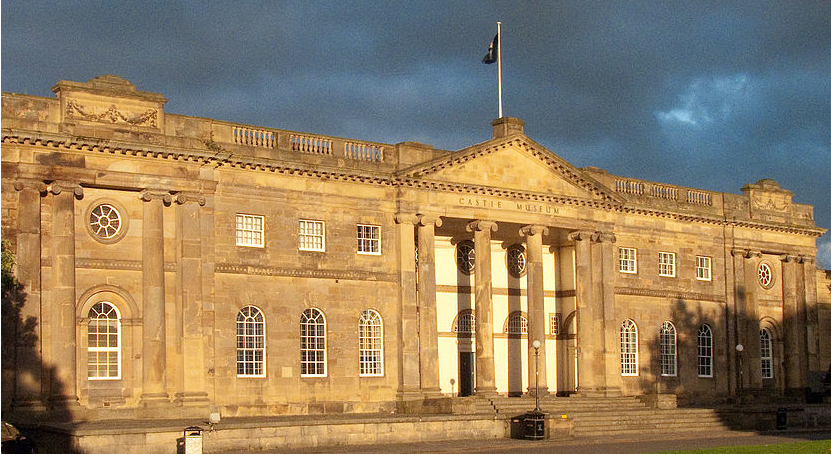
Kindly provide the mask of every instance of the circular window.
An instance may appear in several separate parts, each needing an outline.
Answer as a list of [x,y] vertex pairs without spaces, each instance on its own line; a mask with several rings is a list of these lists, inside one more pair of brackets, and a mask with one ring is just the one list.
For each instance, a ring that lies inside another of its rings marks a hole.
[[93,237],[97,240],[104,243],[113,243],[121,239],[126,231],[126,226],[125,219],[122,214],[125,211],[113,203],[106,202],[92,204],[87,217],[88,221],[87,226],[88,230]]
[[465,274],[473,274],[475,263],[475,251],[471,242],[462,242],[457,245],[456,258],[458,269]]
[[761,262],[758,268],[758,273],[759,283],[763,288],[768,289],[772,287],[774,282],[774,275],[771,267],[769,263]]
[[526,257],[524,247],[517,245],[513,245],[508,248],[507,253],[507,267],[510,274],[514,277],[520,277],[526,273]]

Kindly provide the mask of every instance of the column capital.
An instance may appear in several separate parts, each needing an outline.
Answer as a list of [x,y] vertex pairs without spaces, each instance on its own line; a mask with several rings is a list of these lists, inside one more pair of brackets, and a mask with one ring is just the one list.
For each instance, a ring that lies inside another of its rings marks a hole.
[[613,232],[602,232],[598,231],[591,235],[591,241],[599,243],[607,242],[614,243],[616,242],[616,238]]
[[440,227],[442,225],[442,221],[440,215],[431,213],[420,213],[416,215],[418,219],[418,224],[423,226],[427,226],[429,224],[433,224],[437,227]]
[[519,235],[522,236],[546,235],[549,233],[548,227],[539,225],[527,225],[519,229]]
[[418,224],[419,220],[418,216],[414,213],[397,213],[394,217],[395,222],[398,224]]
[[82,198],[84,194],[83,188],[79,184],[63,181],[53,181],[47,188],[53,195],[57,195],[64,191],[68,192],[72,192],[76,198]]
[[779,256],[780,260],[787,263],[792,262],[796,262],[798,258],[798,256],[797,255],[789,254],[783,254]]
[[577,231],[573,231],[568,234],[568,239],[572,241],[588,241],[592,239],[594,232],[586,230],[579,230]]
[[47,192],[47,184],[40,180],[28,179],[18,179],[13,182],[13,186],[16,191],[21,191],[25,189],[32,189],[36,190],[41,193]]
[[163,204],[169,205],[172,201],[172,197],[169,192],[160,190],[144,189],[140,194],[140,200],[147,202],[154,200],[162,200]]
[[814,263],[816,262],[816,258],[812,256],[799,255],[797,259],[799,263],[809,264]]
[[743,257],[747,259],[754,258],[758,258],[762,256],[761,251],[757,250],[753,250],[744,248],[733,248],[730,255]]
[[173,200],[180,205],[191,202],[199,203],[199,206],[204,206],[206,203],[206,198],[202,194],[193,192],[181,192],[173,196]]
[[498,229],[496,222],[483,220],[474,220],[476,221],[469,222],[466,226],[466,231],[470,232],[481,231],[486,231],[491,230],[495,233]]

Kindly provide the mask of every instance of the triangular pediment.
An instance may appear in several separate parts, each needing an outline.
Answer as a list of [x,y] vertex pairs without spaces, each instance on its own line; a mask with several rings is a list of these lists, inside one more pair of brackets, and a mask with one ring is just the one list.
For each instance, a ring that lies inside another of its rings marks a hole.
[[457,152],[444,157],[405,170],[402,174],[407,177],[460,185],[496,188],[525,193],[542,194],[560,197],[595,200],[621,201],[618,195],[585,173],[522,134],[492,140]]

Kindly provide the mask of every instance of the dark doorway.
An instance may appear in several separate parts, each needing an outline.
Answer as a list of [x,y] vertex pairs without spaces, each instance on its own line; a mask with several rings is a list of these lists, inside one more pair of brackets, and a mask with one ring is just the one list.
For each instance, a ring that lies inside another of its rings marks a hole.
[[473,395],[474,385],[474,353],[470,352],[459,352],[459,396],[468,396]]

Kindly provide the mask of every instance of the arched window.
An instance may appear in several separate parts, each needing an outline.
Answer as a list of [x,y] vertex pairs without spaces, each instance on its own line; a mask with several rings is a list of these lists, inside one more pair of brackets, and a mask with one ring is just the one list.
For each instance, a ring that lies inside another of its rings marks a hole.
[[381,317],[375,310],[367,310],[361,313],[359,324],[359,368],[361,376],[383,376],[383,325]]
[[713,357],[712,334],[711,328],[705,324],[699,328],[697,337],[698,343],[698,377],[712,377],[712,363]]
[[452,329],[454,333],[470,334],[475,333],[475,316],[471,311],[467,311],[459,314],[455,323],[454,324]]
[[625,376],[634,376],[638,375],[638,338],[637,327],[631,319],[627,319],[623,323],[620,329],[621,372]]
[[761,375],[763,379],[769,379],[773,378],[773,356],[772,337],[770,332],[766,327],[760,330],[760,348],[761,370]]
[[326,376],[326,323],[323,314],[320,310],[313,308],[305,310],[301,317],[300,329],[301,353],[301,376],[311,377],[316,376]]
[[508,334],[528,334],[528,323],[527,319],[523,316],[521,312],[514,312],[509,316],[505,332]]
[[98,302],[89,310],[88,337],[88,378],[93,380],[112,379],[121,379],[120,361],[121,357],[120,327],[120,316],[115,306],[108,302]]
[[676,330],[673,324],[666,320],[661,326],[660,335],[660,354],[661,376],[677,376],[677,343]]
[[237,345],[237,377],[265,377],[265,323],[263,314],[259,309],[253,306],[246,306],[239,311],[236,323],[237,329],[236,333]]

